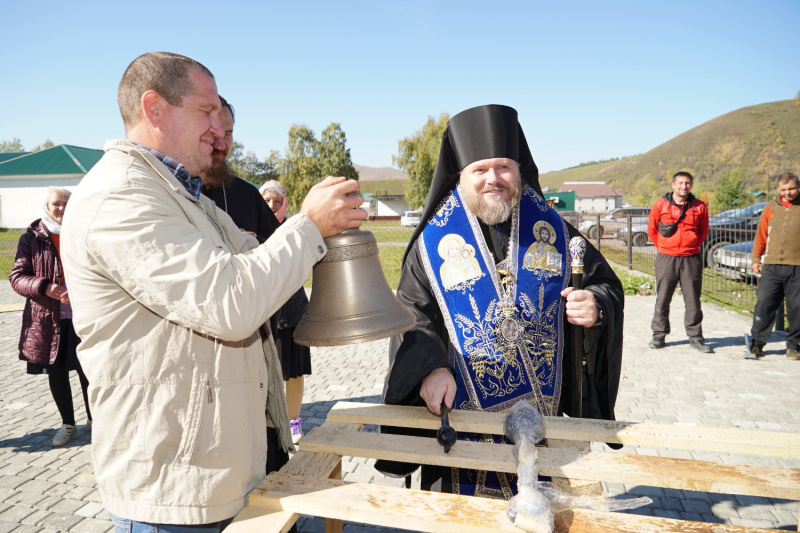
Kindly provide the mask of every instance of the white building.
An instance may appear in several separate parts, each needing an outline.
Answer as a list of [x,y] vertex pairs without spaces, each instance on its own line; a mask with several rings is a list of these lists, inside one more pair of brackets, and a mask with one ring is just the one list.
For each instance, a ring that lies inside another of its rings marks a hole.
[[617,207],[622,207],[622,191],[613,190],[603,182],[565,182],[558,192],[568,192],[573,191],[576,193],[575,206],[575,210],[581,213],[605,213]]
[[73,190],[84,176],[102,157],[103,151],[67,145],[61,145],[48,149],[31,153],[4,154],[0,161],[0,227],[23,229],[35,220],[43,216],[43,208],[48,187],[55,186]]
[[373,195],[372,199],[375,203],[375,217],[400,217],[406,211],[411,209],[405,200],[403,195],[380,195],[382,196]]

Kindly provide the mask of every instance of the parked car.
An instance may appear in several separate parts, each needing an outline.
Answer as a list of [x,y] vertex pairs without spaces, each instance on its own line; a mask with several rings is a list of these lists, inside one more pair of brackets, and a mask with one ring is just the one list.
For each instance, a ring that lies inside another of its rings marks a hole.
[[634,217],[634,222],[646,222],[652,207],[622,207],[613,209],[606,214],[600,217],[600,226],[598,227],[596,218],[585,219],[580,225],[578,229],[590,239],[595,239],[599,236],[602,237],[606,234],[614,234],[619,227],[626,225],[628,216]]
[[761,202],[747,207],[728,210],[710,218],[708,236],[702,247],[701,251],[704,255],[704,266],[714,267],[714,255],[720,248],[736,243],[754,240],[757,227],[766,202]]
[[[632,242],[632,246],[644,246],[653,244],[649,237],[647,219],[641,222],[641,217],[637,217],[637,221],[633,221],[631,226]],[[628,226],[626,224],[617,229],[615,237],[627,245],[629,238]]]
[[421,219],[421,213],[416,211],[405,211],[401,217],[400,222],[401,227],[416,227],[420,223]]
[[725,276],[731,279],[746,281],[755,281],[761,276],[752,271],[752,259],[751,255],[752,251],[753,241],[745,241],[720,247],[715,251],[713,261],[711,266]]

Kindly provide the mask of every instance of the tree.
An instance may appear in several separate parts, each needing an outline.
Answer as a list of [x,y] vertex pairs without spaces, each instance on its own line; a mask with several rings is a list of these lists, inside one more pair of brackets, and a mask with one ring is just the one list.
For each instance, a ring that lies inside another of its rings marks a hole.
[[227,160],[228,166],[234,174],[244,179],[259,185],[271,179],[278,179],[277,163],[279,158],[279,153],[273,150],[268,157],[261,161],[257,158],[256,154],[251,151],[245,152],[242,144],[234,141],[228,155]]
[[393,162],[410,177],[405,189],[405,199],[411,208],[417,208],[424,205],[430,188],[435,168],[437,162],[443,134],[449,119],[449,113],[442,113],[437,122],[430,115],[424,126],[413,135],[398,142],[398,155],[393,157]]
[[351,179],[358,180],[359,176],[352,163],[350,151],[346,146],[346,136],[339,123],[331,123],[322,132],[320,141],[317,146],[318,151],[320,178],[331,176],[341,176]]
[[718,212],[734,208],[747,206],[749,202],[749,198],[743,187],[743,181],[741,175],[741,170],[738,166],[732,169],[724,172],[720,175],[716,188],[716,191],[713,202],[714,210]]
[[55,147],[56,146],[54,142],[50,139],[48,137],[43,144],[36,146],[32,151],[36,152],[44,150]]
[[24,150],[23,146],[20,139],[15,137],[10,141],[4,141],[0,142],[0,153],[4,153],[23,152]]
[[358,179],[358,174],[352,164],[350,152],[346,147],[346,137],[339,123],[331,123],[323,132],[320,140],[316,139],[313,131],[306,125],[293,125],[288,132],[289,142],[283,158],[277,162],[281,183],[287,194],[289,209],[299,210],[303,200],[312,186],[321,181],[327,176],[342,176],[352,179]]

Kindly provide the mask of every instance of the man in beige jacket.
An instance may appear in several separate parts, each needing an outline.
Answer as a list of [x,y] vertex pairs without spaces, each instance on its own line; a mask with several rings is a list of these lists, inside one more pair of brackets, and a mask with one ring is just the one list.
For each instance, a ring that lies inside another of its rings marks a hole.
[[128,139],[107,142],[104,156],[84,178],[73,195],[63,224],[62,255],[80,343],[78,354],[90,383],[90,402],[95,422],[92,446],[95,473],[102,500],[120,532],[173,523],[168,531],[184,531],[181,525],[208,526],[191,531],[219,531],[243,508],[247,493],[263,478],[266,452],[265,408],[270,384],[264,350],[273,350],[271,342],[263,342],[258,328],[304,283],[314,264],[326,254],[323,238],[360,225],[368,214],[359,208],[358,182],[330,177],[310,190],[298,214],[284,224],[262,245],[241,231],[215,203],[199,193],[201,178],[192,178],[210,166],[213,141],[224,135],[219,116],[220,104],[213,75],[200,63],[179,55],[159,52],[142,55],[130,64],[119,85],[118,100]]

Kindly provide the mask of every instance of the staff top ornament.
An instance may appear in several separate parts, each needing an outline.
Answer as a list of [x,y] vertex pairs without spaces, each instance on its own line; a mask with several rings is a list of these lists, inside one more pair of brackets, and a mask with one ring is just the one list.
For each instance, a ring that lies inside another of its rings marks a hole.
[[586,242],[584,238],[579,236],[575,236],[570,241],[568,247],[571,257],[572,273],[578,273],[582,274],[584,265],[583,261],[586,249]]

